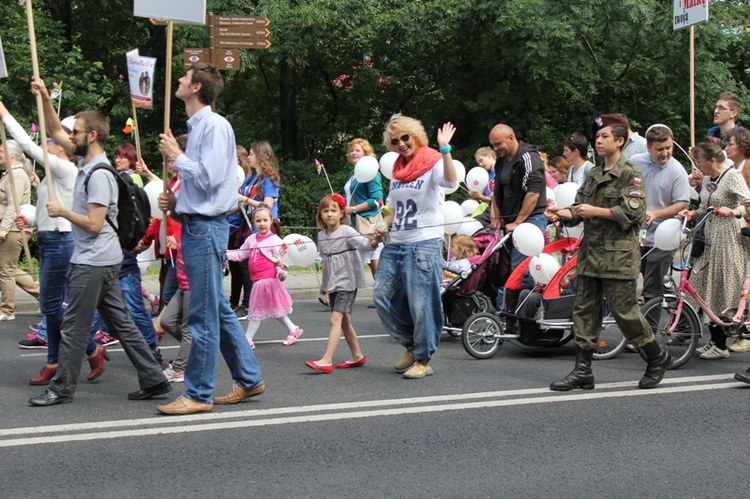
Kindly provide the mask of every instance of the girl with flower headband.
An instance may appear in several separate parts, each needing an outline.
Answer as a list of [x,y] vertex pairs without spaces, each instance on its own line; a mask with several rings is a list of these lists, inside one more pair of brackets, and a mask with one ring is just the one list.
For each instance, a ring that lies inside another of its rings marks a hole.
[[282,345],[289,346],[304,332],[287,317],[292,313],[292,299],[281,282],[286,279],[287,267],[281,260],[280,249],[283,241],[271,231],[273,220],[271,211],[267,205],[260,203],[252,213],[252,222],[258,231],[250,235],[239,249],[227,251],[227,258],[231,261],[240,261],[247,260],[251,279],[253,283],[248,304],[248,323],[246,335],[251,348],[255,348],[253,338],[263,321],[273,317],[287,328],[288,334]]
[[376,248],[382,239],[384,228],[378,228],[372,239],[368,239],[349,226],[345,209],[347,204],[340,194],[326,195],[320,202],[316,218],[317,224],[322,230],[318,235],[318,248],[323,260],[321,294],[328,294],[331,312],[329,340],[326,350],[322,357],[316,361],[307,361],[306,365],[312,369],[326,373],[333,372],[333,359],[342,331],[351,352],[349,359],[336,364],[336,368],[343,369],[365,366],[366,358],[361,352],[351,320],[351,315],[358,288],[366,287],[362,258],[359,250]]

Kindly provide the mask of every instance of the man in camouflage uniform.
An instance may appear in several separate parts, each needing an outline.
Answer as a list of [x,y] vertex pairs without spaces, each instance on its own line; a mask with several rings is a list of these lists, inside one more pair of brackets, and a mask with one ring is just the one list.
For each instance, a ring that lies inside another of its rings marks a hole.
[[602,325],[604,297],[619,328],[633,345],[643,349],[648,358],[648,368],[639,383],[639,388],[651,388],[658,384],[671,364],[671,358],[656,342],[649,325],[641,313],[636,301],[636,285],[640,267],[638,236],[646,211],[646,193],[640,170],[620,153],[627,136],[627,122],[616,115],[602,115],[593,122],[592,131],[596,138],[596,150],[604,159],[604,164],[594,167],[579,190],[574,205],[568,209],[551,208],[565,225],[572,226],[584,221],[584,232],[578,255],[577,271],[578,281],[573,316],[573,328],[577,353],[575,369],[562,380],[553,382],[550,386],[551,390],[594,389],[594,384],[591,363]]

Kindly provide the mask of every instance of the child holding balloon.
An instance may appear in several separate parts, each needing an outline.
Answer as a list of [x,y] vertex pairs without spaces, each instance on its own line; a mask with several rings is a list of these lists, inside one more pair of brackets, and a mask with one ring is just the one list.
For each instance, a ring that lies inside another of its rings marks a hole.
[[239,249],[227,251],[227,258],[231,261],[248,261],[248,267],[253,284],[248,305],[248,324],[246,335],[251,348],[255,348],[253,339],[261,323],[268,318],[274,318],[287,328],[288,334],[282,345],[289,346],[304,332],[287,317],[292,313],[292,299],[281,282],[286,279],[287,267],[281,260],[281,252],[282,240],[270,230],[274,219],[267,205],[260,203],[252,213],[252,222],[258,231],[250,235]]
[[324,355],[316,361],[306,361],[307,366],[319,372],[329,373],[333,371],[333,359],[342,331],[351,352],[350,359],[337,363],[336,368],[343,369],[365,366],[366,358],[361,351],[350,319],[358,288],[365,287],[365,278],[362,260],[359,250],[377,247],[386,228],[379,226],[371,240],[363,236],[347,224],[346,203],[343,197],[337,194],[324,196],[320,203],[316,218],[318,226],[323,230],[319,233],[318,240],[320,254],[323,258],[321,294],[328,294],[331,311],[329,341]]

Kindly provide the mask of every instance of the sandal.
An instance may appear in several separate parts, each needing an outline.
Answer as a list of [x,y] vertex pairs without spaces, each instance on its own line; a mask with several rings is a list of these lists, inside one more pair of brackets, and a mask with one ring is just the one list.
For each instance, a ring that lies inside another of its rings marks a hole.
[[304,333],[304,331],[298,327],[293,331],[291,331],[283,342],[284,347],[285,346],[290,346],[295,343],[296,339]]

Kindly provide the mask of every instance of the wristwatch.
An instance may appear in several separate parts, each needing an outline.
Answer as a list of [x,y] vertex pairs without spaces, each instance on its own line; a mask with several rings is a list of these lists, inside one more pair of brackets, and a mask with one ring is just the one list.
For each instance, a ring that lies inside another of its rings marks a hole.
[[356,215],[358,210],[357,210],[356,206],[354,207],[352,207],[352,213]]

